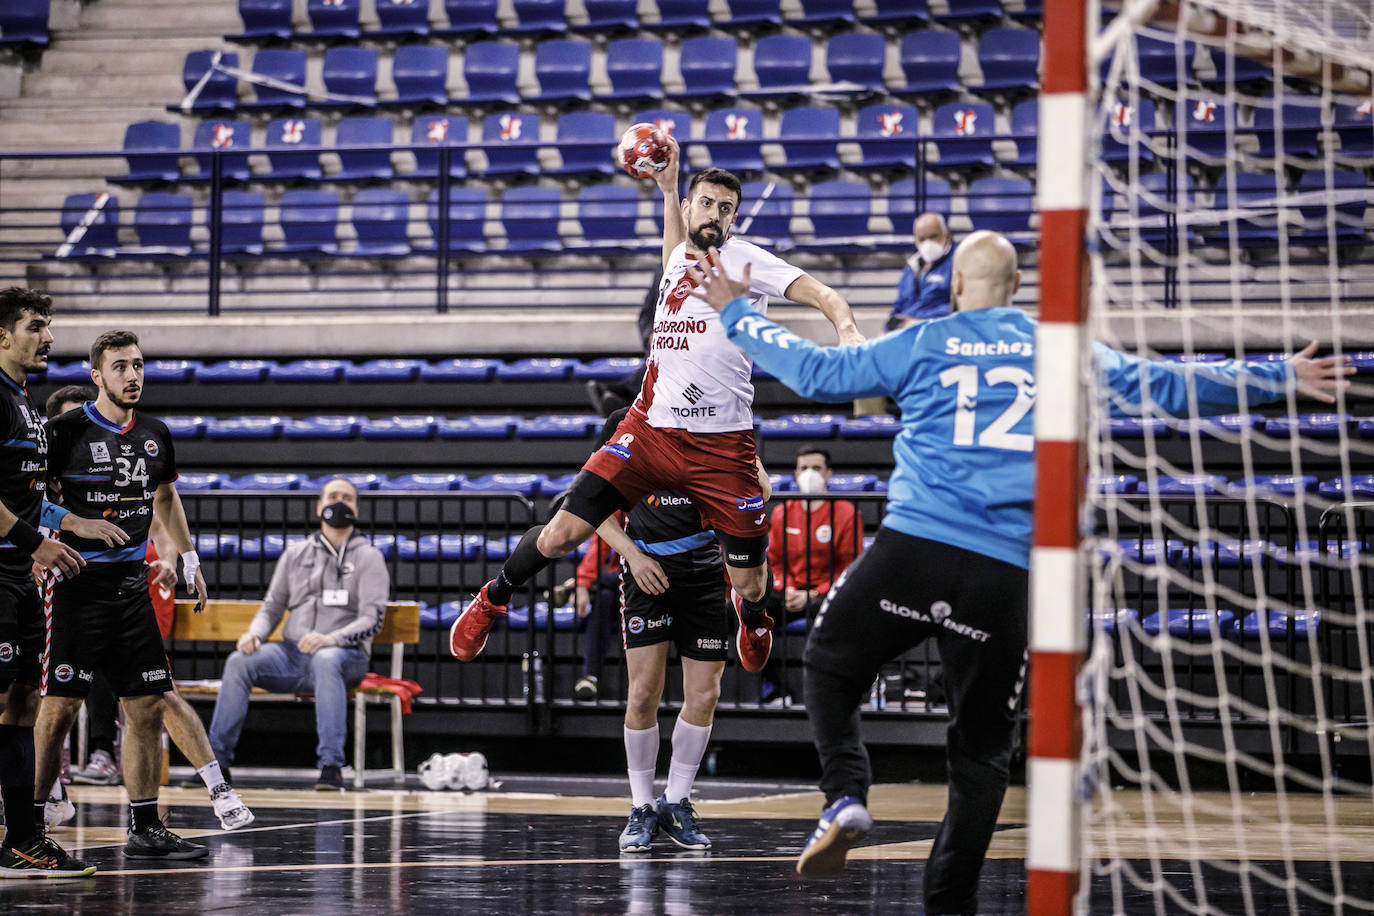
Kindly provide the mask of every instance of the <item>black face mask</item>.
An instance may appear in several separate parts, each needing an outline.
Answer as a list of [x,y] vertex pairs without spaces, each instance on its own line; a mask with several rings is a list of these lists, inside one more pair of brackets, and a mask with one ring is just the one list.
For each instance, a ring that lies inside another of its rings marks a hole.
[[356,514],[352,508],[342,501],[326,505],[319,514],[324,524],[336,529],[344,529],[354,526],[356,521]]

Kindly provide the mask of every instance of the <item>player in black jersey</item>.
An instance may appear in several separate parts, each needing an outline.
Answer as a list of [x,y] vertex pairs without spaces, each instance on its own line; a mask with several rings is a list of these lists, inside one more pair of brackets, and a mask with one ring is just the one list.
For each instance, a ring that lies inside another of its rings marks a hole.
[[92,874],[96,868],[74,859],[42,833],[41,820],[34,817],[34,759],[33,726],[38,706],[39,664],[44,634],[42,600],[32,573],[32,563],[74,577],[86,563],[73,548],[38,534],[40,524],[74,530],[112,545],[125,537],[106,522],[68,518],[45,500],[48,444],[40,413],[25,389],[28,373],[45,371],[51,344],[51,299],[34,290],[13,287],[0,291],[0,688],[7,691],[0,719],[0,799],[4,801],[6,834],[0,849],[0,877],[72,877]]
[[[622,557],[621,622],[629,684],[624,736],[633,810],[618,842],[622,852],[648,852],[654,835],[661,830],[680,847],[699,850],[711,849],[711,841],[700,831],[689,795],[708,742],[736,613],[729,601],[725,565],[714,532],[703,529],[701,517],[689,498],[672,490],[650,493],[630,508],[624,530],[613,516],[596,530],[602,540]],[[654,800],[654,776],[659,743],[657,712],[664,686],[670,642],[676,645],[682,663],[684,703],[674,729],[668,781],[664,793]],[[628,408],[610,416],[603,431],[603,440],[609,438]],[[768,478],[759,468],[759,480],[766,501],[769,494]]]
[[51,646],[46,666],[45,691],[38,727],[39,773],[44,795],[56,773],[61,739],[85,696],[95,669],[101,669],[121,701],[126,721],[123,769],[132,818],[124,854],[131,858],[191,859],[204,857],[209,850],[166,831],[157,814],[157,798],[164,694],[174,688],[147,585],[146,550],[154,510],[165,526],[183,560],[188,588],[198,596],[197,611],[205,606],[206,588],[174,482],[177,476],[173,444],[165,423],[134,411],[143,387],[143,357],[135,334],[122,330],[102,334],[91,347],[91,374],[99,392],[96,400],[53,420],[47,429],[50,443],[49,478],[68,511],[80,517],[109,519],[128,535],[128,543],[115,548],[64,533],[63,541],[78,551],[88,564],[84,576],[54,586]]

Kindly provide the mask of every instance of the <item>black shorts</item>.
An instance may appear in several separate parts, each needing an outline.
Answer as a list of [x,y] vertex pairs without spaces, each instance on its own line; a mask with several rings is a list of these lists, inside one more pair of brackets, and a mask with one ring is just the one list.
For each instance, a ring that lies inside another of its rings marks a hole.
[[669,575],[669,588],[661,595],[650,595],[641,590],[630,576],[621,576],[621,614],[623,645],[626,650],[672,641],[681,657],[708,662],[723,661],[727,658],[734,614],[729,605],[723,567],[707,573],[700,572],[679,576]]
[[169,665],[149,593],[146,567],[141,562],[98,565],[90,564],[78,576],[58,583],[54,588],[51,641],[44,671],[45,695],[86,698],[94,671],[102,671],[116,696],[125,697],[165,693],[173,689]]
[[30,578],[25,582],[0,582],[0,690],[7,689],[10,684],[16,682],[35,687],[39,686],[41,673],[41,660],[45,636],[45,622],[41,594],[35,582]]

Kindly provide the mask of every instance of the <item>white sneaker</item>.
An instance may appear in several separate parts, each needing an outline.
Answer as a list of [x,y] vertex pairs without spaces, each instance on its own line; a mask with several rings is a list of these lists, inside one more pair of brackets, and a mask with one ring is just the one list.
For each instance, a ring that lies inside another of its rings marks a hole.
[[458,790],[480,790],[486,788],[489,782],[489,772],[488,763],[484,755],[478,752],[449,756],[460,758],[450,763],[449,780],[449,787]]
[[237,792],[224,783],[211,792],[212,805],[223,829],[232,830],[244,827],[254,822],[255,817],[251,811],[243,802]]
[[103,750],[93,752],[86,766],[72,774],[72,781],[79,784],[100,785],[118,785],[121,781],[119,769],[110,754]]
[[61,799],[48,798],[44,806],[44,825],[46,829],[51,829],[62,825],[74,819],[76,812],[75,806],[66,795],[65,790]]
[[442,790],[448,787],[450,776],[450,767],[449,756],[457,757],[457,755],[446,755],[436,752],[420,764],[417,771],[423,785],[428,789],[434,791]]

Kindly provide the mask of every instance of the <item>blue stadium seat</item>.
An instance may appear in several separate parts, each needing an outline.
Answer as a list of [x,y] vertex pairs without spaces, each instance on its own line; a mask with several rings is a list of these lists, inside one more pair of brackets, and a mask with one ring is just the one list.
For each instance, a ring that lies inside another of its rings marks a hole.
[[1136,563],[1146,565],[1157,565],[1162,564],[1177,565],[1184,554],[1184,544],[1176,539],[1165,540],[1149,538],[1138,539],[1129,537],[1118,542],[1122,557]]
[[[786,161],[775,166],[774,171],[785,172],[833,173],[840,170],[838,146],[840,123],[840,111],[833,107],[803,107],[784,110],[781,115],[778,138]],[[837,141],[828,143],[808,142],[817,139]]]
[[856,130],[861,160],[849,166],[855,171],[890,171],[902,169],[914,169],[916,161],[916,140],[919,121],[915,106],[883,103],[864,107],[858,112]]
[[367,33],[367,38],[392,37],[415,37],[422,38],[429,35],[430,29],[428,20],[429,4],[426,0],[375,0],[375,10],[380,25]]
[[709,9],[709,0],[657,0],[656,4],[659,15],[659,22],[653,28],[670,32],[677,32],[689,30],[708,29],[713,25]]
[[1286,102],[1280,107],[1277,120],[1274,108],[1269,105],[1257,105],[1254,109],[1252,123],[1258,144],[1256,156],[1271,160],[1276,154],[1276,125],[1282,123],[1283,157],[1298,157],[1317,158],[1321,153],[1319,139],[1322,129],[1322,104],[1320,98],[1314,97],[1302,102]]
[[145,365],[145,378],[148,382],[169,383],[184,383],[193,379],[195,369],[202,364],[196,361],[178,360],[149,360]]
[[865,182],[837,181],[817,182],[811,187],[809,216],[813,226],[815,242],[813,247],[828,248],[841,248],[854,244],[863,236],[867,236],[871,202],[871,187]]
[[134,226],[139,245],[136,249],[121,249],[121,256],[131,255],[158,258],[182,258],[191,254],[192,200],[191,195],[150,192],[142,195],[135,209]]
[[268,379],[274,383],[281,382],[322,383],[339,381],[343,373],[344,361],[336,359],[305,359],[284,363],[272,363],[268,370]]
[[[239,67],[238,53],[212,50],[196,50],[187,53],[183,66],[182,79],[186,92],[190,93],[199,85],[200,91],[189,107],[191,112],[232,111],[237,107],[237,78],[217,69],[211,72],[213,63],[217,57],[220,66],[231,69]],[[179,105],[168,107],[179,111],[183,110]]]
[[70,194],[64,199],[60,219],[60,227],[65,239],[70,239],[86,216],[103,196],[103,202],[93,222],[89,225],[80,239],[73,243],[68,257],[113,257],[118,247],[118,232],[120,217],[120,210],[118,197],[94,193]]
[[[1369,201],[1368,183],[1362,172],[1350,170],[1333,170],[1329,181],[1323,169],[1303,172],[1298,184],[1300,211],[1303,222],[1301,230],[1290,236],[1290,242],[1307,245],[1360,244],[1366,239],[1365,214]],[[1327,224],[1330,216],[1334,224],[1330,230]]]
[[0,5],[0,47],[46,47],[49,42],[48,24],[50,9],[49,0],[13,0]]
[[[318,179],[322,177],[318,148],[322,143],[322,128],[320,120],[292,117],[276,119],[268,124],[264,146],[268,151],[269,171],[265,177],[273,180],[286,181],[297,179]],[[298,147],[313,148],[308,152],[285,152]]]
[[1098,476],[1090,478],[1088,484],[1091,491],[1101,494],[1109,493],[1118,494],[1132,494],[1136,492],[1139,479],[1136,475],[1115,475],[1111,476]]
[[[207,418],[205,429],[206,438],[217,440],[261,440],[277,438],[283,422],[282,418],[277,416],[243,416],[245,417]],[[292,478],[299,476],[292,474]]]
[[[918,215],[916,199],[916,178],[907,178],[893,182],[889,189],[888,200],[888,212],[893,225],[893,231],[899,235],[908,233]],[[948,180],[928,175],[925,180],[925,189],[920,211],[939,213],[948,219],[951,211],[952,191]]]
[[1138,621],[1139,613],[1136,609],[1115,607],[1093,610],[1086,613],[1085,617],[1091,628],[1095,631],[1099,631],[1108,636],[1113,636],[1119,628],[1124,629],[1129,627],[1132,622]]
[[826,91],[843,91],[852,95],[885,94],[886,88],[883,77],[886,41],[882,35],[859,32],[840,32],[829,39],[826,52],[826,66],[831,84]]
[[1235,105],[1218,97],[1204,94],[1186,94],[1174,103],[1174,127],[1178,134],[1178,143],[1184,146],[1189,155],[1206,159],[1225,160],[1230,153],[1227,131],[1228,125],[1233,132],[1237,125]]
[[975,230],[987,229],[1005,234],[1015,242],[1028,231],[1034,203],[1033,186],[1029,180],[1018,178],[984,177],[970,182],[967,194],[967,213]]
[[362,418],[357,416],[319,416],[293,419],[287,419],[282,428],[282,437],[286,439],[309,439],[314,440],[351,439],[356,437]]
[[433,434],[435,426],[435,418],[428,416],[396,416],[374,419],[364,419],[359,425],[359,435],[363,440],[406,440],[429,439]]
[[1374,109],[1374,103],[1367,99],[1359,104],[1336,104],[1334,113],[1333,127],[1340,140],[1340,157],[1344,160],[1363,160],[1374,158],[1374,117],[1370,117]]
[[[485,251],[484,223],[487,199],[486,192],[480,188],[449,186],[448,224],[449,234],[448,248],[450,252],[460,252],[475,253]],[[434,189],[427,197],[426,218],[434,238],[428,242],[418,243],[413,246],[416,250],[436,251],[439,237],[439,189]]]
[[837,431],[840,439],[892,439],[902,430],[899,418],[885,415],[840,419],[837,425]]
[[515,492],[527,497],[532,497],[538,492],[545,475],[529,473],[497,473],[495,474],[483,475],[469,479],[462,489],[468,492]]
[[[226,151],[222,156],[222,176],[224,180],[240,182],[249,180],[252,174],[249,162],[249,153],[252,149],[251,125],[246,121],[205,120],[196,125],[191,149],[205,152],[196,156],[199,172],[198,180],[210,180],[212,173],[214,157],[207,151]],[[243,152],[228,153],[230,149]]]
[[1264,475],[1233,482],[1230,489],[1233,494],[1241,496],[1252,494],[1259,498],[1293,497],[1299,492],[1315,494],[1318,490],[1318,481],[1315,475],[1293,475]]
[[681,141],[690,140],[692,136],[692,116],[690,112],[679,110],[657,109],[650,109],[637,112],[630,117],[630,123],[648,123],[652,124]]
[[390,148],[393,143],[393,122],[387,117],[348,117],[342,119],[337,126],[335,143],[340,147],[380,147],[375,150],[360,149],[350,150],[340,149],[337,154],[340,162],[340,171],[330,176],[331,180],[344,181],[383,180],[394,177]]
[[227,255],[260,255],[264,252],[263,233],[265,206],[264,194],[256,192],[227,191],[223,194],[221,214],[221,251]]
[[[707,115],[704,137],[711,165],[737,173],[744,172],[759,172],[765,170],[762,156],[763,114],[760,109],[732,107],[713,111]],[[731,141],[723,143],[710,141]]]
[[1190,40],[1184,41],[1181,50],[1173,40],[1166,40],[1138,34],[1136,40],[1139,75],[1142,82],[1155,83],[1165,87],[1177,87],[1179,83],[1179,63],[1181,58],[1184,80],[1192,74],[1192,62],[1195,56],[1196,44]]
[[933,15],[935,21],[948,25],[957,25],[981,21],[995,21],[1002,17],[1003,9],[999,0],[947,0],[948,13]]
[[507,188],[501,198],[501,220],[506,236],[505,252],[554,252],[563,248],[558,229],[561,195],[558,189],[533,186]]
[[448,629],[461,615],[468,603],[468,599],[445,601],[437,608],[430,607],[422,604],[421,613],[421,623],[422,627],[433,629]]
[[810,90],[811,40],[804,36],[778,34],[761,37],[754,48],[753,66],[758,89],[739,91],[740,97],[752,99],[786,99],[806,96]]
[[801,0],[802,16],[787,19],[788,24],[828,29],[846,25],[851,26],[856,22],[853,0]]
[[[1208,244],[1226,248],[1232,240],[1242,247],[1262,247],[1277,246],[1280,229],[1277,218],[1278,192],[1275,174],[1239,172],[1234,174],[1234,199],[1226,175],[1220,178],[1213,194],[1213,210],[1222,213],[1239,213],[1222,222],[1201,228],[1204,239]],[[1250,210],[1255,215],[1242,215]]]
[[567,28],[565,13],[565,0],[513,0],[513,6],[518,25],[506,31],[518,34],[564,33]]
[[448,98],[446,87],[449,67],[449,53],[447,48],[425,45],[405,45],[397,48],[393,56],[392,69],[392,79],[396,89],[396,98],[387,104],[398,106],[434,105],[443,106],[447,104]]
[[[1135,215],[1141,223],[1137,230],[1141,240],[1153,244],[1163,244],[1171,234],[1180,233],[1178,226],[1172,230],[1167,226],[1165,206],[1179,209],[1181,201],[1191,201],[1194,195],[1192,175],[1184,173],[1178,176],[1178,185],[1173,192],[1172,204],[1168,187],[1169,175],[1162,172],[1151,172],[1140,177],[1139,190],[1131,197],[1137,209]],[[1184,225],[1181,230],[1183,237],[1191,240],[1194,233],[1191,225]]]
[[663,44],[661,40],[649,38],[626,38],[613,41],[608,45],[606,53],[606,68],[611,87],[609,91],[601,94],[600,98],[623,101],[638,100],[657,101],[665,97],[662,86]]
[[[178,490],[187,491],[198,491],[218,489],[227,476],[219,473],[203,473],[181,472],[176,482]],[[215,535],[201,535],[200,538],[208,538],[211,544],[215,543]],[[204,548],[197,546],[198,551],[207,552]]]
[[[207,533],[196,535],[196,550],[202,557],[225,558],[235,557],[239,553],[240,537],[233,534],[224,533],[218,534]],[[183,485],[188,475],[182,474],[177,481],[178,489],[187,489]],[[223,475],[199,475],[201,476],[221,478]]]
[[248,42],[255,42],[267,40],[289,40],[292,35],[292,0],[238,0],[238,11],[243,24],[243,30],[240,34],[225,36],[227,39]]
[[874,474],[833,474],[827,485],[828,490],[837,493],[846,493],[869,492],[873,490],[879,480]]
[[[618,140],[615,131],[615,116],[609,112],[573,111],[561,115],[557,121],[556,138],[562,163],[554,172],[560,175],[613,175],[617,168],[608,152],[616,147]],[[578,146],[593,143],[597,145]]]
[[573,31],[588,32],[598,36],[607,35],[622,31],[637,31],[640,26],[637,12],[638,0],[582,0],[589,21],[584,25],[570,26]]
[[[175,440],[200,438],[204,430],[206,422],[204,418],[196,416],[162,416],[162,420]],[[85,378],[89,379],[89,370],[87,370]]]
[[500,103],[515,105],[521,101],[516,84],[519,65],[519,45],[500,42],[475,42],[467,46],[464,62],[464,75],[468,90],[467,97],[454,103]]
[[436,430],[439,439],[473,439],[484,440],[509,438],[520,418],[515,416],[471,416],[473,417],[439,418]]
[[899,60],[906,81],[905,85],[894,90],[894,94],[902,96],[927,96],[958,92],[962,89],[959,77],[960,39],[958,33],[922,30],[909,33],[904,36],[900,45]]
[[839,419],[832,415],[791,415],[760,421],[758,428],[760,438],[769,439],[827,439],[833,437]]
[[540,495],[550,499],[555,498],[568,490],[579,473],[575,472],[548,478],[540,484]]
[[411,254],[408,231],[410,200],[405,191],[376,188],[360,190],[352,199],[351,218],[357,240],[352,255],[365,257],[401,257]]
[[535,49],[535,76],[540,88],[538,94],[528,97],[528,101],[547,103],[584,103],[590,101],[592,96],[589,84],[591,63],[591,43],[583,40],[557,39],[543,42]]
[[386,358],[370,360],[362,363],[345,363],[343,377],[346,381],[360,383],[393,382],[408,382],[416,379],[422,366],[426,365],[422,360],[402,358]]
[[1296,435],[1303,438],[1318,439],[1337,439],[1343,430],[1348,437],[1355,432],[1353,416],[1345,414],[1313,414],[1294,417],[1274,417],[1265,421],[1264,430],[1267,435],[1277,438],[1290,438]]
[[1142,439],[1146,437],[1147,431],[1156,438],[1168,438],[1173,436],[1173,430],[1168,421],[1160,418],[1114,417],[1109,422],[1110,434],[1112,438],[1123,439]]
[[1003,165],[1013,168],[1029,168],[1035,165],[1037,157],[1038,131],[1038,97],[1019,101],[1012,107],[1010,117],[1010,133],[1015,136],[1016,156],[1001,160]]
[[[508,629],[514,631],[523,631],[529,628],[531,618],[530,607],[513,607],[508,611],[506,624]],[[578,619],[572,607],[553,609],[554,631],[571,631],[577,629]],[[536,631],[547,630],[549,610],[546,602],[537,602],[534,608],[533,617],[533,626]],[[488,550],[488,559],[495,559]]]
[[794,211],[794,191],[791,185],[784,181],[760,181],[743,182],[742,189],[742,215],[737,218],[733,231],[757,243],[775,247],[790,247],[792,243],[791,223]]
[[927,0],[873,0],[874,11],[863,19],[865,23],[879,27],[890,24],[902,26],[917,22],[928,23],[930,19]]
[[572,378],[583,380],[617,380],[637,371],[643,367],[644,361],[642,357],[608,357],[578,362],[573,366]]
[[[640,247],[640,241],[635,230],[640,199],[640,194],[635,188],[611,184],[594,184],[582,187],[578,195],[577,219],[582,231],[584,243],[597,250],[613,247],[630,249]],[[626,373],[622,373],[611,378],[618,378]]]
[[486,175],[504,175],[521,174],[535,176],[540,173],[538,158],[540,123],[539,115],[524,113],[494,113],[486,116],[483,123],[482,143],[496,146],[484,149],[488,162]]
[[410,551],[401,547],[402,558],[426,560],[443,559],[447,560],[470,561],[478,558],[483,551],[484,540],[476,535],[449,534],[440,536],[434,535],[421,536],[416,542],[412,542],[414,546],[414,557],[406,556]]
[[1325,498],[1337,501],[1343,501],[1347,499],[1354,499],[1365,500],[1374,498],[1374,475],[1356,476],[1350,478],[1349,487],[1346,486],[1345,478],[1339,477],[1321,483],[1318,489],[1319,495]]
[[361,0],[307,0],[307,16],[311,25],[311,31],[296,36],[307,39],[358,39],[362,33],[359,24],[361,9]]
[[279,559],[286,547],[304,540],[304,535],[292,535],[284,537],[276,534],[270,534],[260,538],[241,539],[239,546],[239,554],[242,559],[249,559],[274,560]]
[[475,37],[498,34],[501,30],[498,15],[499,0],[444,0],[444,6],[449,25],[446,29],[436,30],[433,34],[447,37],[452,36]]
[[603,424],[603,419],[596,415],[550,415],[519,421],[515,430],[517,438],[526,439],[551,439],[584,438],[599,430]]
[[1258,415],[1246,414],[1235,414],[1193,418],[1177,423],[1179,436],[1191,436],[1195,431],[1200,437],[1221,439],[1225,441],[1235,441],[1248,430],[1252,431],[1263,424],[1264,418]]
[[[1263,625],[1272,639],[1286,639],[1290,634],[1298,639],[1306,639],[1310,635],[1314,636],[1321,632],[1321,612],[1316,610],[1289,614],[1279,611],[1268,611],[1265,616]],[[1243,616],[1236,624],[1238,633],[1245,639],[1260,639],[1261,617],[1257,611]]]
[[284,240],[271,248],[272,252],[291,254],[336,254],[338,250],[337,234],[338,196],[334,191],[305,190],[298,189],[284,192],[281,197],[279,220]]
[[970,166],[991,167],[995,164],[991,140],[978,139],[996,133],[994,107],[990,104],[971,104],[951,101],[936,108],[932,120],[932,135],[935,139],[939,157],[938,162],[929,164],[929,168],[948,169],[964,169]]
[[756,29],[781,26],[782,20],[780,9],[780,0],[727,0],[730,15],[729,19],[719,23],[719,27],[726,30],[734,30],[742,27]]
[[684,88],[671,96],[683,100],[712,100],[733,95],[735,90],[735,73],[738,50],[735,39],[722,37],[702,36],[687,39],[682,42],[679,66]]
[[770,483],[773,493],[791,492],[796,491],[795,480],[792,475],[770,474]]
[[978,56],[983,79],[979,90],[1007,90],[1036,91],[1039,86],[1040,34],[1036,29],[990,29],[983,33],[979,41]]
[[1100,157],[1103,161],[1114,164],[1125,163],[1135,158],[1143,162],[1154,161],[1153,153],[1142,137],[1134,152],[1128,142],[1133,128],[1146,135],[1155,128],[1155,106],[1152,100],[1142,97],[1136,105],[1126,101],[1118,101],[1108,118],[1107,130],[1102,136]]
[[[108,178],[113,182],[123,184],[166,182],[175,182],[181,177],[177,159],[180,143],[180,129],[177,124],[149,120],[131,123],[125,130],[122,148],[125,152],[128,165],[128,175]],[[141,155],[141,153],[157,153],[157,151],[169,151],[154,155]]]
[[448,359],[423,365],[420,369],[419,378],[425,381],[483,381],[491,379],[495,373],[497,366],[501,365],[500,361],[489,359]]
[[82,361],[64,364],[50,363],[45,376],[46,381],[55,385],[80,384],[90,384],[90,367],[88,362]]
[[345,46],[337,46],[326,49],[322,70],[322,78],[326,91],[334,95],[351,97],[346,101],[329,101],[313,103],[315,107],[348,108],[359,106],[370,108],[375,107],[377,101],[378,53],[376,48]]
[[1258,94],[1268,94],[1265,90],[1272,91],[1269,85],[1273,80],[1273,71],[1269,66],[1242,56],[1226,53],[1225,49],[1204,46],[1204,51],[1212,64],[1216,75],[1210,79],[1203,80],[1203,85],[1214,91],[1225,91],[1228,87],[1237,88]]
[[[1225,495],[1228,480],[1222,475],[1204,475],[1186,475],[1175,477],[1163,476],[1156,479],[1155,490],[1160,495],[1193,496],[1199,492],[1205,495],[1218,496]],[[1143,481],[1140,487],[1141,492],[1146,492],[1146,486]]]
[[[417,117],[412,125],[410,143],[417,146],[424,143],[437,149],[419,149],[414,151],[416,166],[409,176],[417,178],[437,178],[440,156],[437,147],[442,146],[462,147],[467,141],[468,121],[467,117],[442,114],[431,114]],[[455,178],[465,178],[467,173],[464,153],[460,148],[450,152],[449,175]]]
[[499,380],[507,381],[552,380],[570,378],[576,360],[554,357],[556,358],[534,358],[524,359],[497,365],[494,376]]
[[449,491],[459,489],[464,479],[462,475],[450,473],[422,473],[395,476],[381,482],[378,489],[385,491]]
[[206,365],[198,369],[196,373],[197,381],[210,384],[249,384],[261,382],[266,378],[270,365],[266,360],[244,359],[242,360],[230,360]]
[[[1158,612],[1142,619],[1141,626],[1144,632],[1152,636],[1158,636],[1165,627],[1171,636],[1178,638],[1204,640],[1210,639],[1213,633],[1224,636],[1231,631],[1235,620],[1235,612],[1225,609],[1218,609],[1215,615],[1209,610],[1170,609],[1165,612]],[[1211,629],[1215,622],[1215,630]]]
[[393,535],[373,533],[369,537],[370,543],[377,549],[384,559],[390,560],[394,558],[396,554],[397,542],[397,537]]
[[306,104],[305,90],[306,80],[306,54],[303,50],[287,49],[262,49],[255,53],[251,69],[252,73],[282,83],[301,88],[297,90],[283,89],[254,82],[255,101],[251,103],[241,102],[238,107],[256,109],[303,108]]

